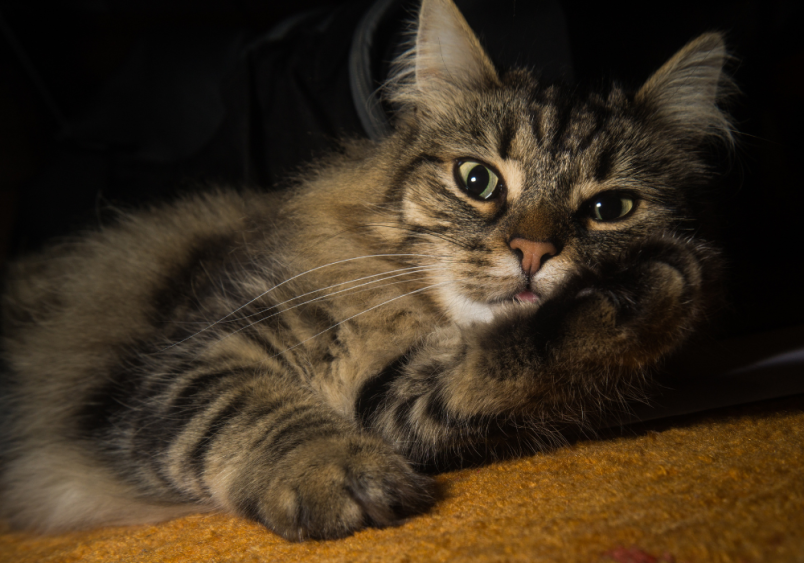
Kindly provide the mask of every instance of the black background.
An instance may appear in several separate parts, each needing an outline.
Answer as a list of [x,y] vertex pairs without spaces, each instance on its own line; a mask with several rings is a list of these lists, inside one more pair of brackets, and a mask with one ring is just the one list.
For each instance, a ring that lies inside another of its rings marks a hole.
[[[572,51],[575,79],[590,85],[612,77],[637,86],[688,40],[710,29],[725,31],[735,59],[729,68],[742,92],[730,107],[740,131],[738,153],[717,189],[723,241],[729,263],[729,298],[733,306],[724,316],[724,333],[735,335],[804,323],[804,236],[801,229],[804,198],[801,164],[804,147],[804,39],[801,2],[781,1],[649,2],[636,5],[581,1],[562,1]],[[99,210],[107,204],[128,206],[167,197],[198,180],[261,182],[266,177],[219,166],[202,152],[186,160],[179,182],[135,188],[97,178],[106,174],[88,146],[72,147],[64,129],[73,116],[90,113],[99,93],[126,61],[139,37],[157,30],[162,36],[208,33],[209,37],[260,34],[295,11],[342,5],[342,1],[302,0],[293,2],[201,0],[125,1],[62,0],[59,4],[30,0],[0,3],[2,21],[30,61],[28,67],[6,35],[0,37],[0,261],[34,249],[49,238],[98,221]],[[311,148],[297,151],[301,159],[326,141],[318,138]],[[39,87],[29,72],[32,67],[43,83]],[[101,193],[85,186],[105,185]]]

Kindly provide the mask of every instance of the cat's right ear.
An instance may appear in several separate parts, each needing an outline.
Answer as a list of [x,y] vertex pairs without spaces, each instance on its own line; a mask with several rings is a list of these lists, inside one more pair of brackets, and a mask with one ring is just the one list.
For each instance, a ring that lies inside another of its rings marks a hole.
[[402,106],[428,104],[440,99],[449,100],[450,91],[498,85],[499,79],[492,63],[463,16],[451,0],[423,0],[419,11],[417,27],[409,49],[395,63],[395,68],[386,86],[389,100]]
[[732,82],[723,69],[729,57],[725,47],[723,36],[719,33],[705,33],[687,44],[649,78],[636,95],[636,102],[650,109],[652,115],[671,125],[682,135],[692,138],[719,138],[731,146],[734,142],[731,124],[728,116],[718,105],[736,90]]

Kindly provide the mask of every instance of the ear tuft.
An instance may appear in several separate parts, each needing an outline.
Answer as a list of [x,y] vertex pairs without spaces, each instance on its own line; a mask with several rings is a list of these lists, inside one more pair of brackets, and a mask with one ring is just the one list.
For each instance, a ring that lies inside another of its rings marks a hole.
[[733,83],[723,70],[723,65],[729,59],[721,33],[705,33],[688,43],[647,80],[636,96],[637,103],[649,105],[663,119],[671,123],[685,134],[694,137],[717,137],[729,145],[734,143],[733,130],[728,116],[717,105],[734,91]]
[[385,86],[390,101],[401,105],[414,104],[418,101],[426,101],[446,95],[453,89],[461,89],[499,84],[499,80],[493,65],[463,16],[451,0],[423,0],[419,11],[418,22],[409,49],[396,60],[393,74]]

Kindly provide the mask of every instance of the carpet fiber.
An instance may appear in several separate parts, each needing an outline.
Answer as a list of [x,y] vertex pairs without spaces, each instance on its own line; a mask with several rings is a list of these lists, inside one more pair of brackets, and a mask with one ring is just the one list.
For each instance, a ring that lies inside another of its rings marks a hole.
[[109,528],[45,537],[0,528],[0,561],[20,563],[91,562],[311,562],[538,561],[645,563],[750,562],[804,562],[804,396],[626,428],[619,436],[580,442],[551,452],[438,476],[442,499],[428,514],[410,520],[396,529],[367,530],[340,541],[289,543],[245,520],[221,514],[191,516],[153,526]]

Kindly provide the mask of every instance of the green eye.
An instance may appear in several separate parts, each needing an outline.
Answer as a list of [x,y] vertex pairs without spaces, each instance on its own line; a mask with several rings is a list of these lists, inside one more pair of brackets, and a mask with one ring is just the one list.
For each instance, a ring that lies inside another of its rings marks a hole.
[[612,192],[600,194],[590,202],[590,214],[592,219],[599,222],[610,222],[627,216],[635,207],[635,200],[631,197],[622,193]]
[[501,184],[500,180],[496,173],[487,166],[477,161],[458,161],[455,170],[456,181],[461,188],[465,190],[474,198],[484,200],[489,200],[495,194],[496,190]]

